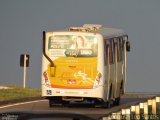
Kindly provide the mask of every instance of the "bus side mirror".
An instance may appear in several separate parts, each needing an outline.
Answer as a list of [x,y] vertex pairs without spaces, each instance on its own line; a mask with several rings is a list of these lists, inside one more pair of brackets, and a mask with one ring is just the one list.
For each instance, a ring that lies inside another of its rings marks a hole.
[[126,51],[129,52],[130,50],[130,42],[128,40],[126,43]]

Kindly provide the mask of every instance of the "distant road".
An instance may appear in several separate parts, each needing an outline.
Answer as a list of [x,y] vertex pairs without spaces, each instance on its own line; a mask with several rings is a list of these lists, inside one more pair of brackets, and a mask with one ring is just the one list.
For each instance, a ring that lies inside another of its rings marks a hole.
[[136,95],[134,94],[141,95],[147,95],[151,96],[149,95],[154,96],[155,95],[160,96],[160,92],[129,92],[125,94],[129,94]]
[[146,100],[147,97],[145,96],[140,97],[138,96],[132,97],[132,95],[127,95],[129,96],[123,96],[121,100],[121,102],[119,106],[115,106],[111,108],[107,109],[108,108],[96,108],[87,106],[87,107],[81,105],[68,107],[56,107],[50,108],[48,102],[48,100],[39,100],[27,102],[14,104],[10,105],[0,106],[0,113],[14,112],[18,112],[42,114],[62,113],[74,113],[86,115],[94,118],[98,118],[102,116],[105,116],[113,112],[119,111],[122,107],[125,108],[130,106],[130,105],[138,103],[138,102]]

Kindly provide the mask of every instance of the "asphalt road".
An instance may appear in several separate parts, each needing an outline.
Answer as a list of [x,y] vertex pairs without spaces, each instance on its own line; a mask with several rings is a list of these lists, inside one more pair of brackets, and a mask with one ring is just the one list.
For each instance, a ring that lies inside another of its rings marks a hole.
[[94,118],[99,118],[103,116],[107,116],[107,115],[120,110],[123,108],[126,108],[130,106],[131,105],[139,103],[141,101],[145,101],[146,99],[146,97],[138,97],[124,96],[123,98],[122,96],[121,102],[119,106],[113,106],[110,108],[95,108],[89,105],[82,104],[78,105],[74,105],[62,107],[56,107],[50,108],[48,102],[48,100],[40,100],[27,102],[14,104],[8,105],[0,106],[0,113],[3,113],[3,116],[6,113],[10,112],[14,112],[19,113],[17,112],[26,113],[31,113],[40,115],[45,114],[61,114],[59,115],[68,114],[76,114],[85,115]]

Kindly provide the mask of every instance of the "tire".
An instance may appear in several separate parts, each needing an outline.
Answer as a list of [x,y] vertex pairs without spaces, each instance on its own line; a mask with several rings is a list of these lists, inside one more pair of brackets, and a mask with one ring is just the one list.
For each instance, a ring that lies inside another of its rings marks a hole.
[[112,92],[112,85],[111,83],[109,94],[109,100],[111,100]]
[[112,102],[111,98],[112,94],[112,85],[111,83],[109,94],[109,101],[103,103],[103,107],[106,108],[111,108]]
[[49,101],[49,107],[53,107],[53,102],[50,98]]
[[113,104],[117,106],[118,105],[120,104],[120,97],[122,95],[123,89],[122,91],[123,87],[122,89],[123,86],[123,83],[121,83],[120,91],[119,96],[119,97],[115,98],[115,101],[114,99]]
[[103,106],[105,107],[103,108],[111,108],[111,101],[107,101],[109,102],[105,102]]
[[120,97],[119,97],[117,98],[113,101],[113,104],[117,106],[120,104]]
[[111,95],[112,97],[112,85],[111,83],[109,94],[109,101],[106,102],[102,101],[95,101],[95,103],[94,107],[97,108],[102,108],[100,107],[107,108],[111,108],[112,104]]
[[111,102],[107,101],[107,102],[102,101],[104,102],[99,102],[94,105],[95,108],[110,108],[111,106]]
[[121,95],[125,93],[124,92],[123,80],[122,80],[120,89],[120,93]]

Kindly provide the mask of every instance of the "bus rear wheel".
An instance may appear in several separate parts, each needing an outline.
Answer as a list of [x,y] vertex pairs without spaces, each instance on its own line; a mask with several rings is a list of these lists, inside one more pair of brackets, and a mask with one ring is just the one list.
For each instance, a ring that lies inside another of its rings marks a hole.
[[115,99],[113,102],[114,105],[119,105],[120,103],[120,97],[116,98]]
[[109,101],[106,102],[102,101],[100,102],[96,102],[95,104],[95,108],[110,108],[111,106],[111,102]]

